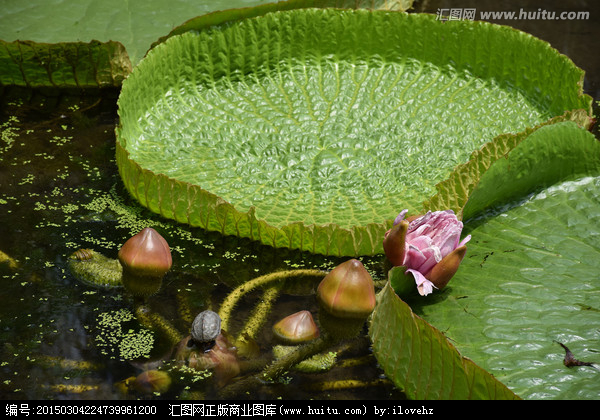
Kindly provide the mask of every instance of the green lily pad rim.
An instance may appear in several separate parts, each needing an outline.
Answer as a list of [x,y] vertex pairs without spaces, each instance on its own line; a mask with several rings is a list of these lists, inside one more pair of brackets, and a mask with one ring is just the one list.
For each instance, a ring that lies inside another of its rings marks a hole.
[[[162,174],[156,174],[142,167],[130,158],[120,125],[116,128],[117,146],[117,163],[121,177],[127,189],[141,204],[164,217],[226,235],[231,235],[248,238],[276,248],[280,247],[299,249],[313,253],[336,256],[359,256],[380,254],[383,248],[381,244],[384,233],[391,226],[393,214],[389,219],[350,228],[342,228],[335,224],[315,225],[305,225],[302,221],[294,222],[280,228],[274,227],[267,222],[256,218],[254,208],[250,208],[247,212],[240,212],[235,207],[218,196],[198,186],[170,178]],[[578,80],[573,88],[567,87],[569,100],[573,105],[586,107],[585,114],[591,114],[592,98],[583,93],[583,84],[584,72],[580,69],[567,57],[559,53],[546,42],[513,28],[476,21],[457,21],[444,23],[450,34],[454,25],[493,26],[533,41],[542,48],[549,50],[568,70],[569,78]],[[129,78],[124,82],[121,94],[126,93],[131,79],[135,79],[138,69],[143,66],[145,60],[150,60],[178,36],[174,35],[151,50],[134,70]],[[409,20],[431,24],[436,16],[428,14],[410,14],[402,12],[371,11],[368,13],[396,13],[404,15]],[[203,26],[199,30],[214,30],[217,26]],[[430,206],[429,200],[425,200],[423,207],[425,212]],[[475,72],[467,63],[467,71]],[[554,118],[540,125],[555,122]],[[497,137],[515,135],[508,133]],[[251,19],[260,18],[261,14]],[[189,26],[187,30],[195,30]],[[201,19],[202,25],[207,24]]]
[[[464,212],[474,191],[478,188],[481,178],[492,165],[499,160],[507,157],[509,153],[529,136],[542,127],[569,121],[574,122],[583,129],[589,130],[593,124],[593,118],[587,110],[581,109],[567,111],[562,115],[552,118],[547,121],[518,133],[506,133],[498,136],[478,150],[474,151],[467,162],[456,167],[454,169],[447,179],[436,185],[437,193],[424,202],[424,211],[429,210],[433,211],[451,209],[456,213],[459,219],[463,220]],[[467,218],[474,217],[487,209],[479,208],[472,211]],[[536,186],[532,185],[530,193]]]
[[[285,11],[303,8],[326,8],[357,9],[362,8],[370,10],[385,10],[406,12],[412,4],[412,1],[400,2],[397,1],[391,2],[387,0],[370,0],[371,5],[368,7],[358,0],[351,1],[335,0],[288,0],[247,7],[215,11],[210,13],[192,18],[180,25],[176,27],[168,34],[160,38],[151,45],[151,49],[172,37],[190,31],[196,31],[210,27],[237,21],[241,19],[258,17],[270,12]],[[377,5],[382,3],[382,7]]]

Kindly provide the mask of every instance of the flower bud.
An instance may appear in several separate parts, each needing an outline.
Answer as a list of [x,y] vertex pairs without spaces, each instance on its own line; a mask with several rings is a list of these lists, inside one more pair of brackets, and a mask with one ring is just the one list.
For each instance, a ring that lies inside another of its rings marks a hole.
[[[424,296],[430,294],[434,288],[441,289],[446,286],[457,270],[466,252],[465,244],[471,239],[470,234],[460,242],[460,238],[463,228],[463,224],[456,216],[452,210],[429,212],[422,216],[404,219],[408,210],[403,210],[395,219],[393,227],[386,234],[383,241],[383,246],[387,259],[395,266],[405,267],[405,272],[413,276],[419,293]],[[399,281],[398,286],[405,283]]]
[[198,371],[202,371],[208,369],[212,371],[218,387],[222,387],[241,372],[236,348],[232,344],[224,331],[215,338],[214,345],[209,349],[200,349],[195,346],[190,347],[188,344],[191,336],[183,339],[177,346],[175,357],[176,362],[187,366]]
[[172,265],[172,259],[170,249],[165,239],[155,230],[151,228],[145,228],[137,234],[126,241],[119,251],[118,258],[123,268],[123,283],[126,289],[136,296],[147,297],[157,292],[160,288],[162,282],[162,278],[170,269]]
[[339,265],[326,275],[317,288],[317,296],[321,306],[334,316],[344,318],[357,318],[359,319],[368,317],[375,307],[375,293],[373,280],[361,262],[355,259],[351,259]]
[[276,323],[273,327],[273,333],[281,340],[289,344],[297,344],[309,341],[319,336],[319,331],[310,311],[304,310],[288,316]]
[[123,269],[139,276],[162,277],[169,271],[172,265],[172,259],[169,246],[165,239],[153,228],[145,228],[134,236],[127,240],[118,253],[118,257]]
[[401,266],[403,263],[405,255],[406,235],[408,229],[409,223],[407,220],[403,220],[396,224],[387,232],[383,242],[384,253],[393,266]]
[[159,370],[149,370],[138,375],[133,383],[133,386],[137,391],[149,394],[157,392],[160,393],[166,392],[169,388],[171,384],[171,378],[167,372]]
[[457,248],[445,257],[437,264],[433,268],[427,277],[433,283],[436,288],[441,289],[445,287],[457,271],[466,253],[466,244]]

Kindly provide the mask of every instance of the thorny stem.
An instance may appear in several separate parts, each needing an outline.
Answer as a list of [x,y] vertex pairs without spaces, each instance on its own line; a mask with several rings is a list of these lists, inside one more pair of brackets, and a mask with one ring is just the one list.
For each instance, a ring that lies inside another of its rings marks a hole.
[[277,298],[279,294],[279,287],[273,286],[265,290],[262,300],[256,305],[253,312],[243,330],[238,335],[236,341],[238,341],[243,338],[254,338],[262,326],[273,303]]
[[332,391],[346,389],[362,388],[385,385],[394,385],[389,379],[385,378],[380,378],[370,381],[364,381],[351,379],[339,380],[323,382],[319,383],[309,384],[307,388],[313,391]]
[[265,383],[276,379],[295,365],[312,356],[323,351],[336,342],[326,334],[306,344],[299,346],[293,351],[274,361],[267,367],[257,374],[233,383],[222,390],[223,397],[227,398],[239,395],[248,390]]
[[173,346],[183,339],[183,335],[165,319],[158,314],[150,311],[149,308],[139,303],[135,308],[135,316],[142,324],[151,329],[162,331],[169,339]]
[[179,316],[187,325],[191,325],[194,318],[191,313],[187,296],[185,296],[181,293],[176,293],[176,297]]
[[225,331],[229,331],[229,323],[232,311],[237,303],[244,295],[257,288],[262,287],[285,280],[292,277],[315,276],[323,276],[328,273],[315,269],[299,269],[297,270],[289,270],[271,273],[258,277],[239,286],[228,295],[222,304],[219,311],[222,327]]

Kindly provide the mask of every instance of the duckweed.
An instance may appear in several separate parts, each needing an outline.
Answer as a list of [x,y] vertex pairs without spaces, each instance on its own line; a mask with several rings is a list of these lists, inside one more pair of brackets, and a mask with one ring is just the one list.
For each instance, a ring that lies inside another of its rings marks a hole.
[[99,314],[96,320],[96,324],[97,332],[95,338],[96,346],[101,349],[101,352],[112,359],[131,360],[135,360],[149,357],[154,345],[154,334],[149,330],[143,328],[135,329],[130,328],[126,325],[135,319],[134,315],[127,309],[123,308],[115,311],[103,312]]

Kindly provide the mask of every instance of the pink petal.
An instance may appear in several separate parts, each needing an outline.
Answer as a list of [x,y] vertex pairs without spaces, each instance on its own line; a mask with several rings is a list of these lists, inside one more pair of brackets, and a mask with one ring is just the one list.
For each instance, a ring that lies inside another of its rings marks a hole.
[[410,268],[418,269],[428,258],[422,253],[420,249],[411,244],[409,244],[404,258],[403,265]]
[[469,235],[465,237],[460,243],[457,247],[463,246],[464,245],[470,241],[471,237],[471,235]]
[[439,249],[434,245],[427,249],[422,251],[427,258],[418,269],[422,273],[426,275],[431,271],[436,264],[442,260],[442,256]]
[[432,293],[434,287],[433,283],[428,280],[418,271],[410,269],[407,269],[406,272],[410,272],[414,276],[418,291],[421,296],[425,296]]
[[398,224],[403,220],[404,220],[406,213],[407,215],[408,209],[403,209],[405,210],[401,211],[395,219],[393,223],[394,226]]

